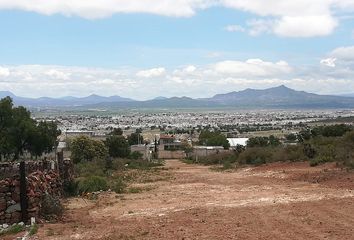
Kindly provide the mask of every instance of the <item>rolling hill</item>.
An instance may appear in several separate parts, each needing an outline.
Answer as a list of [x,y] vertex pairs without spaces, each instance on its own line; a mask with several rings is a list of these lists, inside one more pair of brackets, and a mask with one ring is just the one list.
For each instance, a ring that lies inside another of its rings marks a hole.
[[151,100],[142,101],[138,101],[131,99],[118,96],[102,97],[104,96],[92,95],[81,98],[76,97],[50,98],[46,97],[36,98],[27,98],[19,97],[10,92],[0,91],[0,98],[7,96],[12,97],[16,105],[23,105],[29,107],[74,107],[103,108],[107,109],[114,108],[196,108],[200,107],[205,108],[211,107],[215,108],[220,107],[245,108],[273,108],[277,109],[282,108],[296,108],[300,109],[319,108],[354,108],[354,97],[324,95],[320,95],[291,89],[283,85],[280,86],[261,90],[257,89],[246,89],[242,91],[233,92],[222,94],[218,94],[212,97],[195,99],[187,97],[174,97],[168,98],[162,97],[158,97]]

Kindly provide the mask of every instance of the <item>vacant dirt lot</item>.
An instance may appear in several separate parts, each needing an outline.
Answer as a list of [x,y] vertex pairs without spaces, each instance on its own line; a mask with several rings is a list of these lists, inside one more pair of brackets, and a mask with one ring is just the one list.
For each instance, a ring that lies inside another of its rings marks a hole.
[[176,160],[169,160],[166,164],[166,170],[162,170],[165,176],[167,171],[172,176],[161,181],[138,184],[136,187],[146,187],[149,191],[138,193],[125,194],[121,196],[111,193],[102,193],[97,201],[92,201],[79,198],[70,199],[65,203],[67,209],[64,219],[59,223],[41,225],[38,233],[34,239],[172,239],[342,239],[353,239],[354,233],[354,176],[353,172],[342,171],[333,165],[328,165],[312,168],[306,163],[280,163],[251,168],[244,168],[230,172],[215,172],[204,166],[188,165]]

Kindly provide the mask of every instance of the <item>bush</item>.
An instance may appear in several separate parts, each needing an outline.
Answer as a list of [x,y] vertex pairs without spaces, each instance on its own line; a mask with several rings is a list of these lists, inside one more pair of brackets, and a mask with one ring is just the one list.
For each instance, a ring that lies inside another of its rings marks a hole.
[[222,169],[225,170],[233,168],[233,164],[229,161],[225,161],[224,160]]
[[199,156],[198,161],[194,160],[192,161],[205,165],[212,165],[223,164],[227,162],[231,163],[229,164],[236,162],[238,157],[238,153],[236,152],[222,152],[224,153],[213,154],[208,156],[200,157]]
[[103,191],[108,190],[108,184],[105,178],[98,176],[89,176],[91,177],[87,177],[82,180],[79,181],[78,188],[79,193],[85,193],[98,191],[103,190]]
[[135,151],[131,153],[130,152],[129,159],[135,159],[133,160],[142,159],[143,158],[143,154],[141,152]]
[[103,160],[95,160],[91,162],[84,162],[76,164],[75,165],[74,169],[76,175],[81,177],[96,176],[105,176],[106,164],[107,163]]
[[0,236],[5,235],[12,234],[16,234],[25,230],[25,226],[23,225],[17,224],[13,224],[15,225],[11,225],[8,229],[6,229],[0,232]]
[[41,206],[42,206],[41,210],[41,214],[45,219],[49,220],[56,217],[60,217],[63,214],[64,208],[61,203],[59,198],[48,194],[45,194],[42,198]]
[[239,162],[242,164],[251,164],[258,165],[263,164],[267,162],[272,162],[273,158],[272,153],[272,148],[263,147],[254,147],[252,148],[248,148],[243,152],[239,155]]
[[124,182],[122,178],[119,177],[119,178],[114,179],[110,185],[111,190],[117,193],[124,193],[125,189],[127,186]]
[[314,158],[316,159],[311,159],[310,162],[310,166],[313,167],[319,165],[320,162],[318,158]]
[[77,196],[79,192],[78,187],[78,181],[72,180],[71,181],[64,183],[63,188],[65,196],[69,197],[73,196]]
[[304,154],[303,147],[300,145],[289,145],[287,146],[281,146],[273,149],[272,160],[273,162],[278,161],[293,161],[291,162],[299,161],[303,161],[307,160],[307,158]]
[[29,236],[31,236],[37,233],[38,231],[38,225],[37,224],[33,224],[30,229],[29,234]]
[[148,170],[153,167],[162,166],[163,166],[163,161],[159,160],[155,162],[150,162],[145,160],[141,160],[141,159],[139,160],[134,160],[126,161],[127,167],[127,168],[131,169],[135,169]]

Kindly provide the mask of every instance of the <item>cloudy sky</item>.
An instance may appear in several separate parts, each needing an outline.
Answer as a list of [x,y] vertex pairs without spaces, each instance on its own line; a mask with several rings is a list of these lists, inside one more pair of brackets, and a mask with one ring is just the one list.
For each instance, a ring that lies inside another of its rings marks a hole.
[[59,97],[68,95],[85,96],[93,93],[107,96],[116,95],[138,99],[146,99],[158,96],[182,96],[201,97],[248,88],[265,88],[284,84],[291,88],[324,94],[337,94],[354,92],[354,0],[134,0],[0,0],[0,90],[7,90],[21,96],[34,97],[44,96]]

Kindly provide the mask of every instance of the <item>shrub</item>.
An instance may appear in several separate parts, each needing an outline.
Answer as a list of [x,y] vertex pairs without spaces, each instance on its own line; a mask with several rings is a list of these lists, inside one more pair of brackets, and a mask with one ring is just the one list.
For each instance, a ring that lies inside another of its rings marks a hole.
[[124,170],[126,167],[125,168],[126,160],[120,159],[113,159],[112,162],[112,169],[115,170]]
[[4,229],[6,230],[0,232],[0,236],[10,234],[16,234],[25,230],[25,226],[23,225],[17,224],[13,224],[15,225],[11,225],[8,229]]
[[223,164],[223,168],[222,166],[223,170],[225,170],[233,168],[233,164],[229,161],[224,161]]
[[110,185],[111,190],[117,193],[124,193],[126,187],[127,187],[125,183],[122,178],[119,177],[119,178],[114,179]]
[[[198,159],[197,163],[199,163],[205,165],[212,165],[223,164],[227,162],[231,163],[229,164],[236,162],[238,157],[238,153],[236,152],[222,152],[224,153],[213,154],[208,156],[200,157]],[[195,160],[194,160],[195,162],[197,161]]]
[[76,164],[75,165],[74,169],[76,175],[81,177],[96,176],[105,176],[106,162],[103,160],[95,160],[91,162],[84,162]]
[[51,195],[50,194],[46,194],[42,197],[41,206],[42,206],[41,210],[41,214],[45,219],[49,219],[49,220],[56,217],[60,217],[63,214],[64,208],[61,203],[59,198]]
[[131,160],[127,161],[126,160],[127,168],[134,169],[149,170],[150,168],[159,166],[163,166],[163,161],[161,160],[155,161],[157,162],[152,162],[140,159],[136,160]]
[[38,231],[38,225],[37,224],[33,224],[30,229],[29,234],[29,236],[31,236],[37,233]]
[[137,187],[132,187],[130,188],[129,189],[129,193],[141,193],[143,190],[143,188]]
[[254,147],[252,148],[248,148],[243,152],[239,155],[239,162],[243,164],[251,164],[258,165],[263,164],[267,162],[271,162],[273,158],[272,157],[272,148],[263,147]]
[[304,155],[303,148],[301,145],[289,145],[287,146],[282,146],[272,149],[274,150],[272,156],[272,161],[293,161],[291,162],[299,161],[303,161],[307,159],[308,158]]
[[141,152],[135,151],[131,153],[130,152],[129,159],[135,159],[133,160],[142,159],[143,158],[143,154]]
[[316,159],[311,159],[310,162],[310,166],[313,167],[319,165],[320,162],[318,158],[314,158]]
[[79,181],[78,187],[79,193],[85,193],[98,191],[103,190],[103,191],[108,190],[108,184],[105,178],[98,176],[89,176],[91,177],[87,177],[82,180]]
[[65,196],[69,197],[74,196],[75,196],[79,193],[78,186],[78,181],[72,180],[71,181],[64,183],[63,186]]

